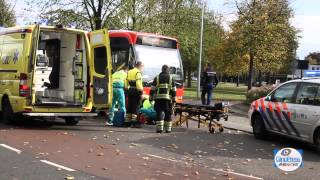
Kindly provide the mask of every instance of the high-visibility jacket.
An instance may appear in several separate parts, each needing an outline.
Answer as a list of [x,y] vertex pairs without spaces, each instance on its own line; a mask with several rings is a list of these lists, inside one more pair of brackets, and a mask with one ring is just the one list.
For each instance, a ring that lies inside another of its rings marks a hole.
[[125,86],[125,82],[127,77],[127,73],[123,70],[122,70],[115,72],[112,76],[113,89],[114,88],[124,88]]
[[126,89],[135,88],[139,91],[143,91],[142,76],[140,70],[138,68],[134,68],[130,70],[129,70],[127,75],[125,86]]
[[174,100],[175,98],[176,92],[176,88],[175,83],[171,75],[167,73],[160,73],[154,80],[151,89],[151,95],[155,100],[158,99]]

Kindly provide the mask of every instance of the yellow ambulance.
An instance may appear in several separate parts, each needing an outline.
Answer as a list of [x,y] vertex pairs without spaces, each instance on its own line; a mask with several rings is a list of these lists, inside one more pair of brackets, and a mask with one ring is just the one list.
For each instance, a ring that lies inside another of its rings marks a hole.
[[61,117],[65,119],[67,124],[74,125],[78,122],[77,117],[95,116],[93,108],[106,108],[110,107],[112,98],[111,77],[111,71],[112,65],[108,33],[106,29],[90,32],[74,29],[64,28],[61,26],[46,26],[32,25],[30,26],[7,28],[0,30],[0,100],[1,120],[6,123],[19,120],[17,115],[45,117]]

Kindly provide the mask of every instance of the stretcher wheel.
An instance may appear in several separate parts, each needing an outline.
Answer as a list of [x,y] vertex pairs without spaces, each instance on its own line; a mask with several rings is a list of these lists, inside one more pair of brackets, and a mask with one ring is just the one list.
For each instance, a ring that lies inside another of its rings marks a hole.
[[224,130],[224,128],[223,127],[219,127],[219,132],[223,132]]
[[210,134],[211,133],[214,133],[215,131],[214,127],[212,125],[209,129]]

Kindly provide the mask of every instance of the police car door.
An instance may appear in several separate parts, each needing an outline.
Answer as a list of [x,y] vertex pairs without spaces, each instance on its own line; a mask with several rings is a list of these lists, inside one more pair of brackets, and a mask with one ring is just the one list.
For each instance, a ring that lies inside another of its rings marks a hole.
[[297,95],[296,101],[292,108],[292,122],[299,132],[302,138],[308,138],[312,136],[312,132],[313,128],[318,120],[319,120],[320,106],[320,92],[319,85],[317,84],[309,83],[305,83],[305,82],[300,85]]
[[97,30],[90,33],[91,57],[90,66],[91,74],[90,72],[91,77],[90,78],[93,85],[93,103],[94,107],[101,108],[106,108],[110,106],[111,100],[111,87],[110,83],[111,73],[111,57],[110,44],[108,32],[105,28],[101,30]]
[[292,122],[292,117],[291,112],[294,105],[296,90],[297,92],[298,83],[296,82],[292,82],[284,84],[274,91],[271,97],[271,101],[268,105],[269,116],[271,121],[275,124],[276,131],[289,135],[294,136],[300,135],[296,128]]

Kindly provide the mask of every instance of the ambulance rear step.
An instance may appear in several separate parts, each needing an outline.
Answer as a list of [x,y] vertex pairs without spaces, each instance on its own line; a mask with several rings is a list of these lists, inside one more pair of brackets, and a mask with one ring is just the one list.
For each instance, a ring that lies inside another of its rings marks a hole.
[[22,114],[26,116],[37,117],[93,117],[98,115],[98,113],[35,113],[29,112],[31,113],[24,113]]

